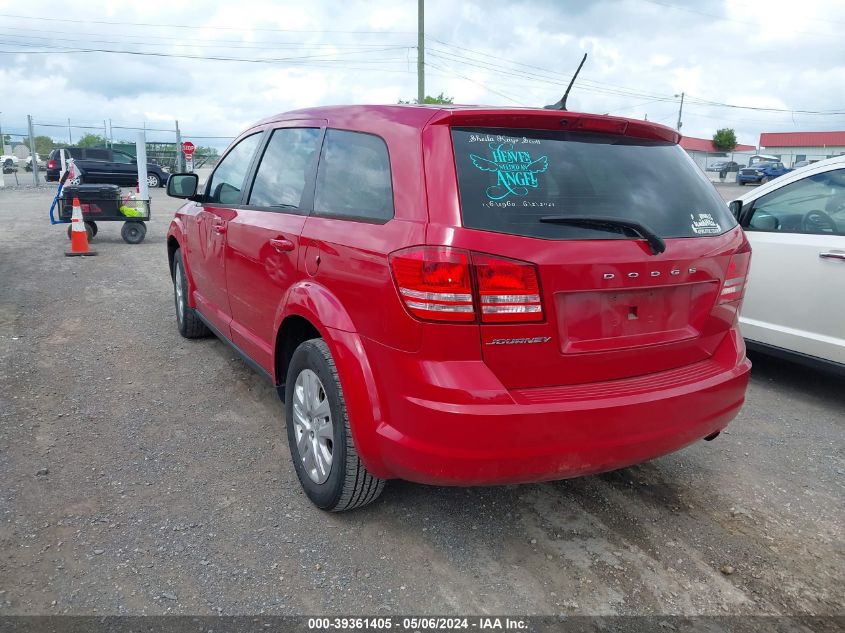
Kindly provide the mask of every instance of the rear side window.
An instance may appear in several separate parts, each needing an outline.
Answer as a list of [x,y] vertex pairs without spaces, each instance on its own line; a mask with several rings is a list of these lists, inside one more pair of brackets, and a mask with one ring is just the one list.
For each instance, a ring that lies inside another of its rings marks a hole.
[[261,137],[261,133],[256,133],[241,140],[220,162],[211,177],[208,187],[207,202],[223,204],[240,204],[245,180]]
[[383,139],[375,135],[339,130],[327,129],[318,169],[314,208],[315,215],[383,222],[393,218],[394,212],[391,173],[387,147]]
[[564,216],[614,217],[640,222],[662,237],[693,237],[721,234],[735,226],[736,222],[718,193],[682,149],[678,145],[599,133],[453,128],[452,133],[463,223],[468,228],[550,239],[609,239],[634,236],[622,228],[610,230],[540,222],[544,216]]
[[88,148],[84,150],[86,160],[101,161],[110,161],[111,158],[109,150],[105,149]]
[[274,131],[259,165],[248,204],[258,206],[282,209],[286,208],[295,209],[300,207],[307,177],[317,150],[320,130],[316,128],[283,128]]

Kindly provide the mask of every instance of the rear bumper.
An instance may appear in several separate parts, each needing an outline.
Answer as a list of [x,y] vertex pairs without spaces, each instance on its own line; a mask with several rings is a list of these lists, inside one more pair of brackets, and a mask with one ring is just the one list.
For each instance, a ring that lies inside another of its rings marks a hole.
[[[360,455],[374,474],[436,485],[486,485],[556,480],[612,470],[645,461],[679,449],[724,428],[735,417],[743,403],[750,370],[741,337],[733,330],[715,356],[707,361],[676,370],[604,383],[522,391],[492,390],[489,372],[483,363],[466,362],[456,371],[432,371],[432,364],[418,372],[390,356],[409,356],[370,341],[363,341],[370,363],[381,370],[377,372],[383,417],[366,445],[378,455]],[[448,397],[426,398],[422,394],[426,389],[413,381],[414,375],[437,380],[427,386],[430,393]],[[397,376],[415,393],[400,393]],[[454,383],[445,386],[443,376],[448,376]]]

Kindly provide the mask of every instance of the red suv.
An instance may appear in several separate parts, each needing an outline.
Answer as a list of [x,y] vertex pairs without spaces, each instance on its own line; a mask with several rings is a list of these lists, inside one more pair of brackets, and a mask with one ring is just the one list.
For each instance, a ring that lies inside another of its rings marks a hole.
[[736,323],[751,257],[748,242],[715,189],[678,145],[679,135],[669,128],[642,121],[560,111],[471,107],[351,106],[301,110],[265,119],[247,130],[230,146],[200,193],[193,173],[171,176],[167,193],[190,201],[178,210],[167,235],[179,330],[188,339],[213,333],[230,344],[277,388],[285,404],[287,435],[297,475],[309,498],[321,508],[340,512],[374,501],[389,477],[440,485],[498,484],[561,479],[633,465],[719,434],[743,404],[750,366]]

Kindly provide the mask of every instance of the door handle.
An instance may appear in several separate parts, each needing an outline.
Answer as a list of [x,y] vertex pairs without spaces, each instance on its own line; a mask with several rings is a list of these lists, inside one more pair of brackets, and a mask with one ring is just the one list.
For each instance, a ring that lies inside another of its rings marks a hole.
[[216,224],[212,226],[212,228],[213,232],[221,235],[226,233],[226,226],[222,224]]
[[829,252],[823,252],[819,254],[819,258],[826,259],[832,259],[845,261],[845,252],[839,251],[831,251]]
[[271,239],[269,242],[272,247],[279,253],[284,252],[289,252],[294,250],[295,246],[293,242],[285,238],[280,238],[278,239]]

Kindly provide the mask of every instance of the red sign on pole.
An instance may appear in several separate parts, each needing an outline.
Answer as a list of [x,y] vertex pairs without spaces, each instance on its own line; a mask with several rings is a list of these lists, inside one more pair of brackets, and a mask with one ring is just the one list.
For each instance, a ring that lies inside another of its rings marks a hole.
[[182,153],[187,157],[191,157],[195,150],[195,146],[191,141],[186,141],[182,143]]

